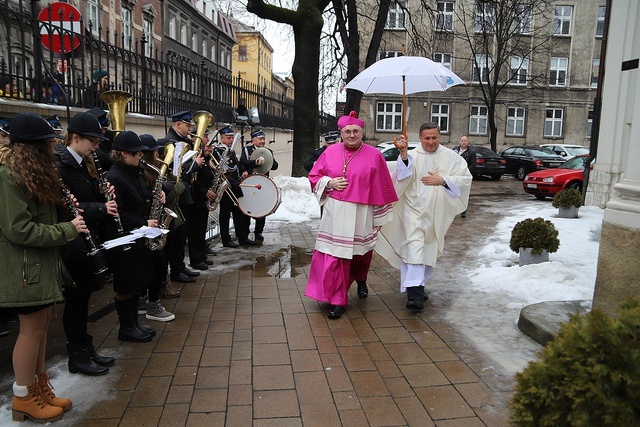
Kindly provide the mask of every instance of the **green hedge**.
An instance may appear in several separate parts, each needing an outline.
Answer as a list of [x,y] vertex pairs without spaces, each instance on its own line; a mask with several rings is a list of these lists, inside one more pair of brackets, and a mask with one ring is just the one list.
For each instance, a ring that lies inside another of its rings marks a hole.
[[555,253],[558,249],[560,244],[557,230],[551,221],[539,217],[534,219],[529,218],[519,222],[513,228],[510,241],[510,247],[514,252],[518,253],[520,247],[527,248],[532,248],[531,254],[541,254],[543,249],[550,253]]

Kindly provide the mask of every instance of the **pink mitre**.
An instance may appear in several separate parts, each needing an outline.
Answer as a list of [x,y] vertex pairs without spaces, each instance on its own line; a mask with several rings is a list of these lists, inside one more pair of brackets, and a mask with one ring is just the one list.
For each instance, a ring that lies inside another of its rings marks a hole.
[[361,128],[363,128],[365,122],[362,120],[358,119],[357,114],[355,111],[351,111],[348,116],[343,116],[339,119],[338,120],[337,125],[339,130],[342,130],[345,126],[352,125],[356,125],[360,127]]

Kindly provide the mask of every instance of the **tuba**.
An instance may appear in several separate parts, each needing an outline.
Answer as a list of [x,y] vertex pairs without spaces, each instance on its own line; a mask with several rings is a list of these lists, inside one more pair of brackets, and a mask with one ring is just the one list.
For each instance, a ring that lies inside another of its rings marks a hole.
[[116,134],[125,131],[125,122],[126,104],[132,100],[133,96],[126,91],[114,90],[102,92],[98,97],[107,104],[109,111],[109,117],[112,124],[112,131]]
[[199,152],[202,141],[202,138],[206,129],[215,123],[215,117],[210,113],[206,111],[202,110],[194,113],[193,119],[196,124],[195,136],[197,139],[194,143],[193,150]]

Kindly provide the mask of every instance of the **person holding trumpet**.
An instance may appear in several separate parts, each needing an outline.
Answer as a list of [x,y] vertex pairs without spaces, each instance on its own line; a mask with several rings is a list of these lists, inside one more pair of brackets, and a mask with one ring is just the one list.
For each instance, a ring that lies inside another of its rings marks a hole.
[[19,114],[12,120],[9,145],[0,147],[0,241],[0,251],[4,259],[0,266],[0,307],[14,307],[18,314],[20,329],[13,350],[13,368],[15,379],[13,386],[12,416],[14,421],[24,421],[25,417],[41,423],[59,420],[72,406],[71,399],[56,397],[51,387],[45,365],[45,356],[47,348],[47,332],[52,314],[52,305],[63,300],[61,281],[67,286],[73,286],[73,280],[60,261],[59,248],[73,240],[81,233],[88,233],[88,228],[82,216],[77,216],[70,221],[60,220],[63,213],[62,185],[54,167],[54,143],[60,137],[46,120],[37,114],[27,112]]

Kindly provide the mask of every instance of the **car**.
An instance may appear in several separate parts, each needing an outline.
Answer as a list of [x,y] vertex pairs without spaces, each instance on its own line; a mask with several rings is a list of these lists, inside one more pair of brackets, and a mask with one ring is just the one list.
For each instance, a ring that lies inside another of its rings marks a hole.
[[555,153],[561,156],[566,160],[568,160],[580,155],[589,154],[589,148],[580,145],[562,144],[542,144],[539,146],[549,149]]
[[[393,141],[389,141],[378,144],[376,147],[381,153],[384,157],[387,163],[390,173],[394,172],[396,167],[397,161],[399,154],[399,149],[395,147]],[[420,142],[408,142],[408,150],[411,150],[415,148],[420,145]]]
[[566,160],[562,157],[547,149],[537,146],[512,146],[503,151],[501,155],[507,162],[506,174],[514,174],[518,180],[522,181],[528,173],[539,170],[552,168],[556,168],[563,164]]
[[582,191],[583,181],[584,163],[589,154],[584,154],[573,158],[564,163],[557,168],[537,171],[528,174],[523,181],[523,188],[525,192],[534,195],[537,199],[542,200],[549,196],[553,196],[560,191],[567,188],[573,188]]
[[470,149],[476,153],[476,161],[475,168],[473,173],[474,177],[485,176],[489,176],[494,180],[499,180],[506,171],[506,160],[490,149],[488,148],[476,146],[470,146]]

